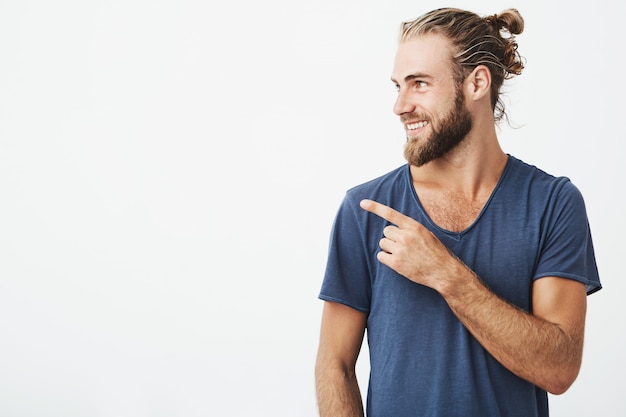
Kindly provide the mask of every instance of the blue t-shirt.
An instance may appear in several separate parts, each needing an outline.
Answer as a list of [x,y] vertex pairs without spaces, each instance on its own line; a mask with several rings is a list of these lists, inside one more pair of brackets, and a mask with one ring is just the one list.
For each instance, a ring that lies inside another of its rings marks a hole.
[[463,416],[486,416],[527,417],[548,415],[547,392],[516,376],[501,365],[481,346],[454,315],[440,294],[429,288],[412,282],[376,260],[376,255],[387,221],[360,208],[359,203],[364,198],[375,200],[391,207],[423,224],[480,277],[493,292],[516,306],[531,312],[531,291],[534,280],[554,275],[585,283],[588,294],[601,289],[583,197],[567,178],[556,178],[509,155],[508,162],[494,191],[474,223],[461,233],[448,232],[434,224],[421,205],[412,183],[409,165],[405,165],[379,178],[349,190],[339,210],[333,227],[325,276],[319,297],[324,300],[341,303],[368,314],[367,333],[370,355],[370,377],[367,399],[368,417]]

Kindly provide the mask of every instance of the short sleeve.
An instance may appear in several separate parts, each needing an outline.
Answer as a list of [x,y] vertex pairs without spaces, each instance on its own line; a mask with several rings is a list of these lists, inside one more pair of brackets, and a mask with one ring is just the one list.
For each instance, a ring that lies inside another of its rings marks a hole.
[[590,229],[583,198],[579,190],[568,179],[562,179],[551,199],[550,204],[542,223],[543,231],[543,240],[538,264],[534,279],[553,276],[576,280],[586,285],[587,293],[590,294],[601,289]]
[[331,232],[326,269],[319,298],[323,300],[337,302],[348,306],[365,313],[369,313],[371,297],[370,265],[364,228],[365,212],[347,194],[344,199],[337,213]]

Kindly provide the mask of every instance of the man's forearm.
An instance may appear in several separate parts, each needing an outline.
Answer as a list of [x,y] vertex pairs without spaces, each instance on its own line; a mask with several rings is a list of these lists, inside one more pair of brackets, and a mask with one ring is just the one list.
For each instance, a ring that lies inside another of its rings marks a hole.
[[348,374],[337,370],[319,369],[316,372],[316,388],[318,405],[320,417],[363,417],[364,413],[360,391],[355,373]]
[[508,303],[489,290],[470,270],[472,277],[448,292],[441,293],[454,313],[481,344],[502,364],[513,373],[552,393],[559,394],[565,391],[575,379],[579,369],[582,356],[582,341],[584,330],[584,320],[572,330],[571,326],[565,331],[561,326],[530,314]]

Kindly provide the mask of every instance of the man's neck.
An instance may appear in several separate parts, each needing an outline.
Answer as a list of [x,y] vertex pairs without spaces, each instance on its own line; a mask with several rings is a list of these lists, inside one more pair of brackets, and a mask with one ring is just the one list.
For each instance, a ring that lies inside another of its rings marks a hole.
[[467,138],[458,146],[443,157],[428,163],[421,167],[411,166],[411,173],[417,192],[422,186],[433,191],[440,190],[460,194],[469,199],[479,199],[486,193],[490,194],[500,177],[508,159],[507,155],[501,150],[495,132],[488,132],[489,136],[480,138],[474,135]]

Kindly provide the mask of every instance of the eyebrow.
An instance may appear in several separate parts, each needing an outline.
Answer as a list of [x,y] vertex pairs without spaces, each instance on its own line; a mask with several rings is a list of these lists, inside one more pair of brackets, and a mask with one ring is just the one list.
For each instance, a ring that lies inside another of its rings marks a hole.
[[[417,73],[408,75],[404,78],[404,82],[407,83],[415,79],[419,79],[432,80],[434,77],[430,75],[423,73]],[[399,84],[398,83],[392,76],[391,81],[397,84]]]

